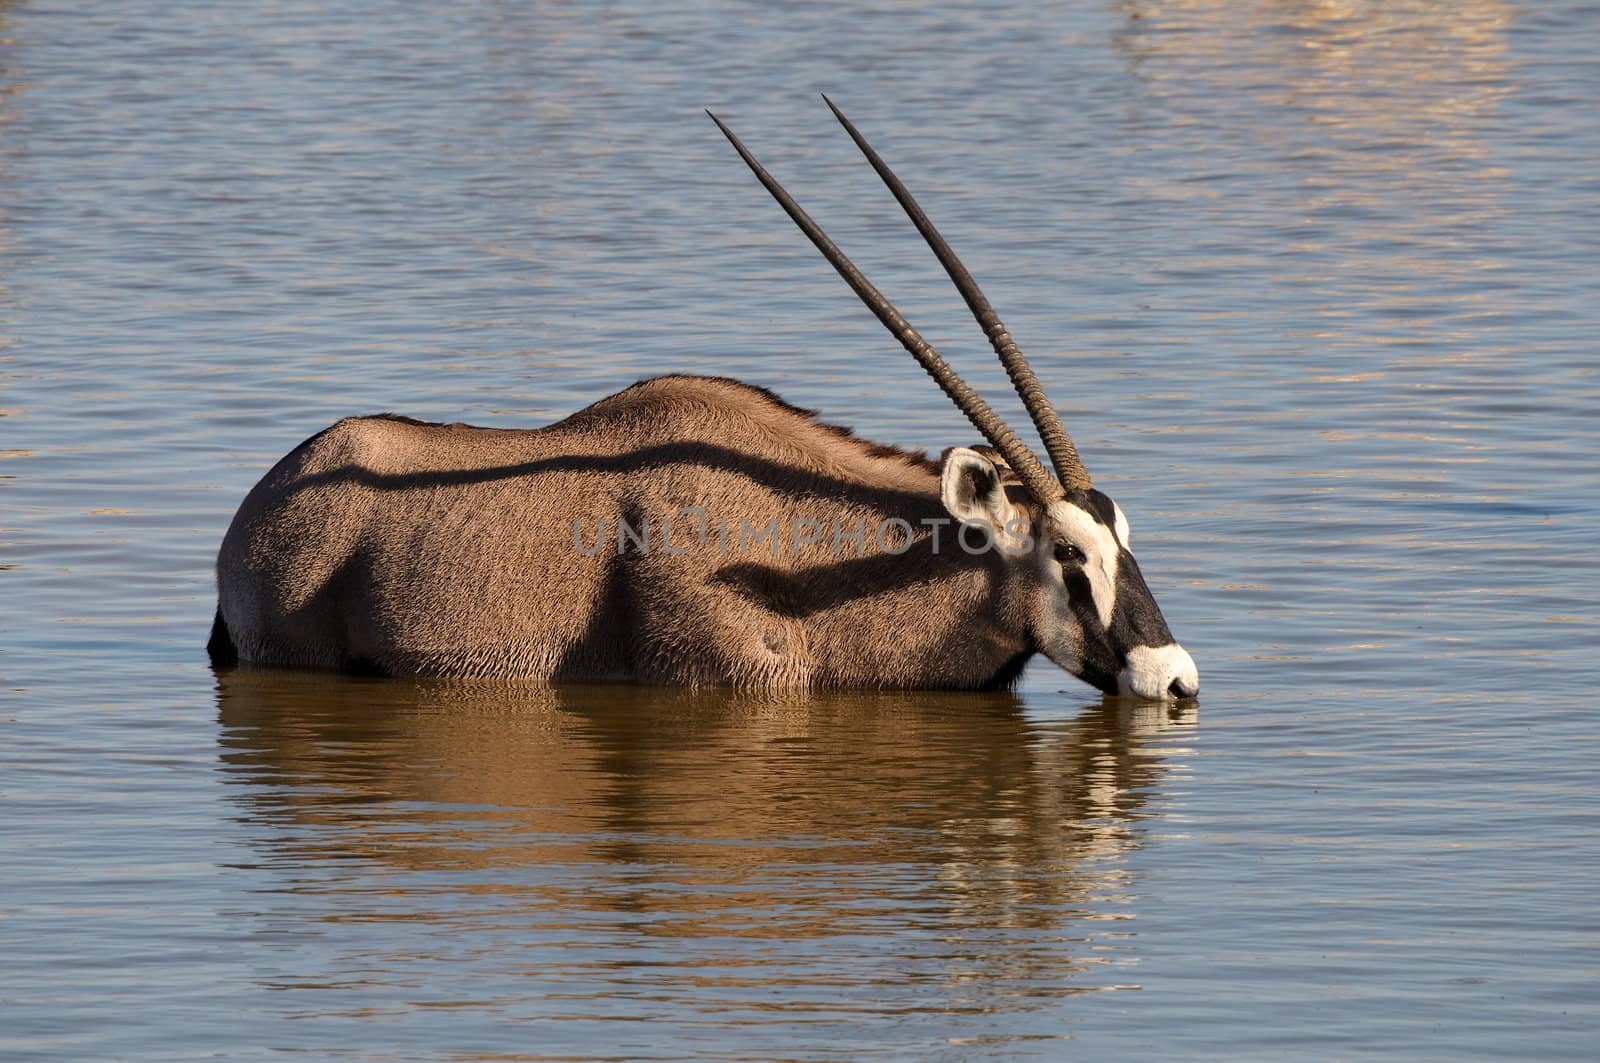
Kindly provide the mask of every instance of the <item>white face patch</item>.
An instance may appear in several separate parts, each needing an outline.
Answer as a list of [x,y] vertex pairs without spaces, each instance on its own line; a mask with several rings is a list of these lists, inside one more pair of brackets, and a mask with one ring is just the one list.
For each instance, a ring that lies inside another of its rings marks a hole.
[[1154,700],[1166,700],[1177,696],[1194,697],[1199,691],[1198,672],[1192,657],[1179,644],[1174,643],[1159,647],[1135,647],[1127,653],[1125,666],[1118,676],[1119,693]]
[[1083,567],[1088,578],[1097,613],[1103,626],[1109,628],[1115,605],[1115,590],[1120,547],[1112,531],[1075,504],[1064,499],[1050,504],[1047,513],[1049,527],[1083,552],[1086,558]]
[[1123,512],[1113,500],[1113,505],[1115,520],[1115,533],[1123,549],[1131,550],[1129,525]]

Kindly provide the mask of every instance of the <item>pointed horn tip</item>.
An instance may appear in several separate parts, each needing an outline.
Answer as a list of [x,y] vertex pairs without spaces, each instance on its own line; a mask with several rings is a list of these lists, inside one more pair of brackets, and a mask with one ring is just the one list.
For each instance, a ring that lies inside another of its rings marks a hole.
[[836,104],[825,94],[821,94],[824,101],[830,109],[838,121],[849,131],[855,136],[855,130],[853,124],[850,120]]
[[[710,110],[706,109],[706,113],[725,137],[734,147],[741,157],[747,157],[747,150],[732,129]],[[747,162],[752,161],[748,157]]]

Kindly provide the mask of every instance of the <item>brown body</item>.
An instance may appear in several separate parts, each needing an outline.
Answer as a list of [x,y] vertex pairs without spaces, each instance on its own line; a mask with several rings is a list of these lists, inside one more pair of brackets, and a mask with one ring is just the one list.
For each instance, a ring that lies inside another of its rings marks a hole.
[[[397,674],[782,686],[982,687],[1008,683],[1028,654],[1026,591],[997,551],[970,553],[957,543],[940,495],[940,467],[922,456],[867,444],[757,389],[723,378],[665,377],[642,382],[544,429],[515,430],[427,424],[391,417],[349,418],[316,435],[281,461],[245,499],[224,541],[219,559],[220,619],[242,663]],[[780,537],[758,539],[776,518]]]

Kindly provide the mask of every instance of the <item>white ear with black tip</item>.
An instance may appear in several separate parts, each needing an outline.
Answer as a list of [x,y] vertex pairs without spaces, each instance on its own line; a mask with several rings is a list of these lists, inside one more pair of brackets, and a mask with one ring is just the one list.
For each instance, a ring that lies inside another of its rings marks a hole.
[[941,461],[941,501],[952,517],[961,523],[983,524],[997,531],[1004,530],[1017,514],[1005,493],[999,469],[988,457],[970,448],[956,447],[945,451]]

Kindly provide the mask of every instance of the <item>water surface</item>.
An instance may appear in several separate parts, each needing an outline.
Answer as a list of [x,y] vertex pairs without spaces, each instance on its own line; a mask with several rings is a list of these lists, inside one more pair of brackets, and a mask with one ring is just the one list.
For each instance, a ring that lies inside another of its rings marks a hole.
[[[1062,6],[741,5],[135,3],[0,4],[0,1054],[30,1059],[248,1057],[765,1059],[870,1057],[1588,1059],[1597,1032],[1595,724],[1597,451],[1595,15],[1581,3],[1100,3]],[[288,448],[341,415],[381,411],[494,425],[540,425],[654,372],[709,372],[753,381],[876,440],[930,451],[972,442],[970,429],[765,198],[700,110],[724,115],[911,319],[992,398],[1006,386],[937,267],[815,95],[840,101],[906,178],[981,280],[1062,409],[1091,470],[1129,515],[1142,568],[1205,679],[1203,699],[1180,710],[1113,703],[1042,663],[1009,695],[765,697],[610,688],[548,690],[210,671],[204,658],[215,547],[243,492]]]

